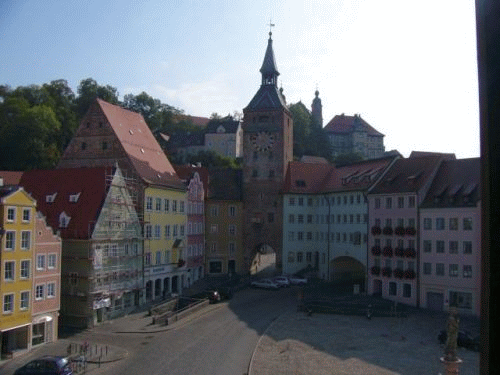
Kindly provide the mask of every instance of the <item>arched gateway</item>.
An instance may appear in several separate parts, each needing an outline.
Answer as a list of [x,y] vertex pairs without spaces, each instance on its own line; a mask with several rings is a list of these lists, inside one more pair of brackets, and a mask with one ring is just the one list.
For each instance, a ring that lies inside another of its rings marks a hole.
[[331,281],[336,284],[338,288],[347,291],[351,291],[354,285],[360,285],[360,290],[364,290],[365,280],[365,266],[361,262],[350,256],[341,256],[332,260],[330,264],[331,274]]
[[250,275],[267,276],[273,276],[276,272],[276,253],[270,245],[264,244],[259,244],[255,249],[253,253],[252,260],[250,268]]

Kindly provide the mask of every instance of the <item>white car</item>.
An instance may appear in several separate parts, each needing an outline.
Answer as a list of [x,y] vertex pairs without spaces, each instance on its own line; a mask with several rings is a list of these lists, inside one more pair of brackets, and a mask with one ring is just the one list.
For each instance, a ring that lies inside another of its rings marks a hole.
[[262,280],[258,280],[251,282],[251,286],[254,287],[268,289],[279,289],[279,288],[278,284],[277,284],[270,279],[260,279]]
[[289,276],[288,279],[290,283],[290,284],[295,285],[303,285],[307,284],[307,278],[303,277],[295,276]]
[[286,287],[290,286],[290,284],[289,279],[285,276],[277,276],[272,279],[272,281],[277,284],[281,287]]

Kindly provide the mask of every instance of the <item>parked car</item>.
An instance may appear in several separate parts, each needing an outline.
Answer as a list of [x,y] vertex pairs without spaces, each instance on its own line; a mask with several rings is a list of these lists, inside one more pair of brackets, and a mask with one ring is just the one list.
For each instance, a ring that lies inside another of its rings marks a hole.
[[275,290],[279,289],[279,288],[278,284],[277,284],[270,279],[262,279],[260,280],[252,281],[251,284],[252,287],[268,289],[273,289]]
[[15,371],[14,375],[72,375],[73,373],[70,367],[68,359],[64,357],[60,356],[44,356],[30,362],[23,366],[19,368]]
[[277,276],[272,279],[272,281],[277,284],[281,287],[286,287],[290,286],[290,284],[289,279],[285,276]]
[[294,276],[289,276],[288,278],[291,285],[303,285],[307,284],[307,278],[298,276],[296,275],[292,275]]
[[[457,346],[469,349],[475,351],[479,351],[480,347],[480,343],[479,336],[473,337],[468,332],[464,331],[459,331],[457,338]],[[438,334],[438,339],[439,343],[443,345],[446,344],[447,336],[447,330],[443,330]]]

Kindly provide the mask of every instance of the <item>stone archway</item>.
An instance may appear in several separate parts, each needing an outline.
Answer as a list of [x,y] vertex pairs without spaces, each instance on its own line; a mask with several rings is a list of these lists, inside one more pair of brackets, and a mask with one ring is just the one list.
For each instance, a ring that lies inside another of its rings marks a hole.
[[365,266],[356,259],[349,256],[341,256],[332,260],[330,264],[331,276],[331,281],[339,286],[337,287],[348,292],[352,291],[354,285],[359,285],[361,292],[365,290],[364,283],[365,285]]
[[275,275],[276,271],[276,253],[274,249],[270,246],[264,243],[257,246],[254,250],[250,268],[250,274],[254,276],[265,277],[269,277]]

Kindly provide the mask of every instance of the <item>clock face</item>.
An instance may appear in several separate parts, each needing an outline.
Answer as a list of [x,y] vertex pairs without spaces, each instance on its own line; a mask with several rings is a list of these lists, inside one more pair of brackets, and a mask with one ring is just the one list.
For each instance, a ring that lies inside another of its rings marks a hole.
[[275,135],[265,131],[250,135],[250,140],[252,144],[256,150],[264,152],[269,150],[274,145],[275,139]]

